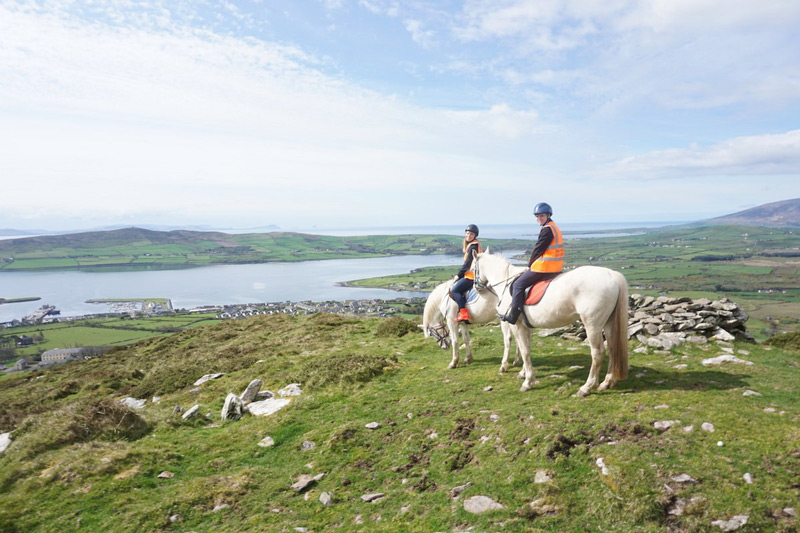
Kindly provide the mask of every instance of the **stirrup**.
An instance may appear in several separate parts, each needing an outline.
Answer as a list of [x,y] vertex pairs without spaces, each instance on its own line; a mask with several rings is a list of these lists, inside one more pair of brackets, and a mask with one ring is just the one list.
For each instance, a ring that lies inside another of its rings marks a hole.
[[500,319],[512,325],[515,325],[520,315],[522,310],[519,308],[510,307],[504,316]]

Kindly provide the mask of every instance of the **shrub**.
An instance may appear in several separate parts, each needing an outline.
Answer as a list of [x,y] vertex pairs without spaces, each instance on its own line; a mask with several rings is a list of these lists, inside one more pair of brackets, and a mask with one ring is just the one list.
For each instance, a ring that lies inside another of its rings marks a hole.
[[382,337],[401,337],[412,332],[418,331],[417,325],[413,322],[401,317],[392,317],[383,321],[377,328],[377,334]]
[[800,332],[794,332],[792,333],[788,333],[776,335],[766,340],[766,344],[767,344],[781,348],[800,351]]

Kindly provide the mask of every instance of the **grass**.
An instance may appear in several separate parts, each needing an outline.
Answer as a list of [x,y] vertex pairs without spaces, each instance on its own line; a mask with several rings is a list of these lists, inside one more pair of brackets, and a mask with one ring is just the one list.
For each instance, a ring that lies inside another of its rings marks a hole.
[[[291,531],[298,526],[314,531],[714,531],[711,521],[745,513],[751,518],[740,531],[795,531],[799,523],[782,509],[797,506],[800,459],[798,353],[792,345],[736,344],[735,354],[756,364],[703,367],[701,360],[723,353],[718,345],[682,346],[668,353],[631,353],[631,377],[609,391],[582,399],[571,397],[588,374],[588,347],[554,338],[533,338],[534,362],[539,382],[530,392],[520,394],[514,374],[497,375],[502,345],[498,326],[471,327],[476,358],[472,365],[448,371],[449,355],[420,334],[378,335],[386,320],[349,318],[323,314],[298,317],[276,315],[226,322],[145,341],[92,360],[0,381],[0,431],[14,430],[12,444],[0,458],[0,531],[59,531],[76,529],[122,531]],[[303,382],[304,394],[275,416],[220,423],[219,412],[227,392],[240,393],[254,377],[274,391],[293,381]],[[477,516],[463,511],[464,498],[486,494],[505,508]],[[156,393],[162,400],[134,413],[113,400],[129,395],[148,398]],[[301,474],[326,474],[303,495],[289,487]],[[196,404],[210,417],[185,422],[172,409]],[[542,497],[553,506],[553,514],[538,515],[527,504]],[[100,400],[117,407],[107,416],[85,418]],[[209,372],[225,373],[193,392],[195,379]],[[695,498],[680,517],[668,514],[678,501]],[[662,432],[652,422],[675,419],[681,424]],[[549,484],[532,482],[538,469],[552,475]],[[322,492],[332,493],[335,502],[326,508],[317,500]],[[362,494],[386,493],[376,504],[362,502]],[[452,499],[450,489],[471,482],[460,498]],[[697,482],[680,484],[671,478],[686,473]],[[265,435],[275,439],[273,448],[256,446]],[[703,422],[714,423],[714,434],[699,429]],[[595,463],[600,457],[609,468],[606,476]],[[752,486],[743,481],[745,472],[754,477]],[[374,421],[381,427],[370,431],[364,425]],[[742,396],[750,388],[762,396]],[[166,470],[174,477],[158,478]]]

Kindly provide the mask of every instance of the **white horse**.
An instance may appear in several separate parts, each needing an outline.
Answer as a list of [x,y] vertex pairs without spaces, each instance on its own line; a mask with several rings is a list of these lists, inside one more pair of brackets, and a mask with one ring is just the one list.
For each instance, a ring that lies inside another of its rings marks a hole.
[[[521,375],[524,379],[521,391],[530,390],[533,379],[533,370],[530,357],[531,328],[525,322],[524,317],[532,327],[561,327],[580,319],[584,325],[591,350],[592,363],[587,382],[577,391],[576,396],[586,396],[593,390],[604,391],[627,377],[628,369],[627,327],[628,323],[628,297],[627,282],[623,275],[607,268],[591,266],[583,266],[564,273],[553,280],[539,303],[533,306],[526,305],[518,321],[511,328],[522,354],[523,368]],[[484,285],[499,298],[498,312],[504,313],[510,304],[507,286],[526,268],[511,265],[501,255],[490,255],[488,248],[484,253],[475,255],[473,262],[477,286]],[[604,353],[604,334],[607,341],[609,356],[608,370],[604,380],[598,387],[598,379]]]
[[[465,348],[465,364],[473,361],[468,326],[462,322],[456,322],[455,318],[458,314],[458,306],[449,295],[449,291],[455,281],[451,280],[438,285],[427,298],[423,314],[423,323],[419,326],[423,331],[426,338],[433,336],[442,348],[452,347],[452,359],[448,367],[452,369],[458,367],[460,350],[458,340],[460,332]],[[479,296],[475,301],[466,303],[470,316],[470,323],[477,324],[486,323],[496,319],[496,310],[498,302],[497,295],[490,291],[478,291]],[[508,359],[512,335],[509,324],[501,321],[501,326],[504,342],[504,353],[500,373],[506,372],[508,366]],[[517,346],[514,364],[520,364],[520,352]]]

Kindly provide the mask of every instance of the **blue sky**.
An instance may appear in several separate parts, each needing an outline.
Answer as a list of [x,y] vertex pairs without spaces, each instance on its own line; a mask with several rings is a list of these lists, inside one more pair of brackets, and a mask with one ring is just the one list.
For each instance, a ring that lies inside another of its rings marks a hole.
[[800,195],[800,4],[795,0],[602,0],[383,1],[379,0],[215,1],[18,2],[0,1],[0,187],[4,199],[0,227],[77,229],[113,224],[209,225],[230,228],[275,224],[282,227],[533,223],[532,206],[541,200],[553,204],[556,219],[564,222],[698,220]]

